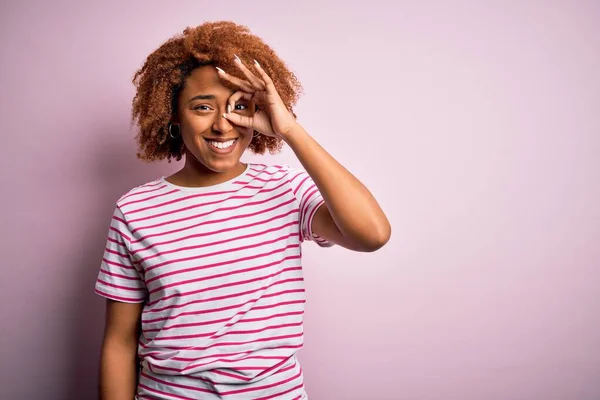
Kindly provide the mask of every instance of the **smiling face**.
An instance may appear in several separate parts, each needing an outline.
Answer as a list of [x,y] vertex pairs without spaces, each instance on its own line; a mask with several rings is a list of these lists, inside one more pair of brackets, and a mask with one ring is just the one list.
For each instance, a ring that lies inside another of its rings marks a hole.
[[[178,98],[178,108],[177,119],[172,122],[179,124],[182,138],[186,149],[186,168],[206,175],[239,171],[242,166],[239,160],[253,138],[253,129],[233,125],[222,116],[227,110],[228,101],[233,92],[230,88],[224,86],[218,75],[215,67],[209,65],[196,68],[187,79],[185,85]],[[241,98],[236,104],[232,112],[247,116],[252,116],[254,112],[254,104]]]

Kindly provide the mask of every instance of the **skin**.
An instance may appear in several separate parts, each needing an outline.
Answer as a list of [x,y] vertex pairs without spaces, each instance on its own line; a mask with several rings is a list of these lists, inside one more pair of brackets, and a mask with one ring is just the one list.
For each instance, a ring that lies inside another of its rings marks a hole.
[[[245,74],[245,80],[234,77],[211,66],[200,67],[193,71],[180,94],[177,114],[171,122],[178,125],[186,148],[186,162],[181,170],[166,179],[172,183],[182,186],[210,186],[230,180],[241,174],[246,167],[239,159],[252,140],[254,130],[266,135],[281,138],[291,148],[322,194],[326,203],[315,214],[312,226],[314,233],[341,246],[355,251],[368,252],[376,251],[387,243],[391,234],[390,223],[375,199],[366,187],[313,139],[296,120],[282,102],[269,76],[255,63],[253,72],[239,60],[236,65]],[[136,355],[139,324],[143,304],[127,304],[107,300],[105,337],[102,349],[100,399],[105,400],[133,399],[136,388]],[[218,154],[211,150],[206,139],[223,140],[237,138],[234,151],[226,155]],[[233,91],[223,84],[225,80],[239,89]]]
[[132,400],[135,396],[137,385],[137,344],[140,332],[140,320],[143,307],[143,303],[139,304],[122,303],[107,299],[106,306],[106,316],[104,337],[101,352],[100,369],[99,396],[101,400]]
[[[221,115],[227,111],[228,102],[233,93],[231,89],[225,86],[213,66],[206,66],[195,69],[188,78],[185,85],[178,98],[178,112],[172,123],[179,126],[185,146],[186,160],[183,169],[166,179],[170,182],[182,186],[208,186],[224,182],[241,174],[246,166],[240,162],[240,158],[251,142],[253,135],[253,129],[246,127],[235,126]],[[234,151],[227,155],[221,155],[211,150],[206,139],[211,139],[222,141],[237,138]],[[252,117],[254,113],[254,102],[240,98],[235,104],[231,104],[231,111],[241,116]]]

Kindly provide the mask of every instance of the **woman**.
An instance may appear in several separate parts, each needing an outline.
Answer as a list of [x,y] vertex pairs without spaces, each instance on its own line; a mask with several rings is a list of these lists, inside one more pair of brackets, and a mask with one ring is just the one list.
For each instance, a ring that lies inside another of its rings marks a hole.
[[[391,229],[388,220],[370,192],[312,138],[297,121],[292,111],[301,85],[268,45],[245,28],[230,22],[218,22],[187,29],[152,52],[133,80],[137,90],[133,103],[133,118],[139,128],[139,157],[147,161],[181,159],[185,154],[185,164],[179,172],[132,189],[117,201],[95,292],[107,298],[106,322],[101,361],[101,399],[306,399],[302,372],[295,355],[303,343],[302,320],[305,302],[301,262],[301,241],[310,240],[325,248],[336,244],[355,251],[375,251],[389,240]],[[256,153],[275,152],[285,143],[290,146],[305,169],[242,163],[239,159],[247,148]]]

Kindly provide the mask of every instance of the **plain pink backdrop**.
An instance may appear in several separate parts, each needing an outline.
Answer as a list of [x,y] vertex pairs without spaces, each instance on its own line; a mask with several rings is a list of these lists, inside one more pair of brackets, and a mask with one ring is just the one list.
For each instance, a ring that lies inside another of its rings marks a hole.
[[[300,120],[314,137],[373,191],[394,225],[392,241],[375,254],[357,254],[338,248],[323,250],[310,243],[304,248],[308,297],[305,348],[300,355],[311,400],[592,400],[600,398],[600,9],[598,1],[428,1],[396,2],[371,0],[367,2],[199,1],[23,1],[1,2],[0,81],[2,252],[0,287],[0,399],[95,399],[104,302],[92,292],[115,199],[129,188],[178,169],[178,164],[147,165],[137,160],[129,116],[133,88],[130,79],[147,55],[173,34],[201,22],[227,19],[246,24],[275,48],[302,80],[306,92],[296,109]],[[277,156],[258,160],[299,165],[289,149]]]

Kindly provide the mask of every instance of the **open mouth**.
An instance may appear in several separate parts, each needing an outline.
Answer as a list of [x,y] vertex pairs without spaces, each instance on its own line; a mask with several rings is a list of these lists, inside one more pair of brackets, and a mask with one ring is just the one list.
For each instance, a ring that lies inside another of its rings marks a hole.
[[225,141],[220,141],[210,140],[205,138],[205,140],[211,149],[212,150],[219,153],[227,153],[233,150],[234,147],[238,140],[238,138]]

